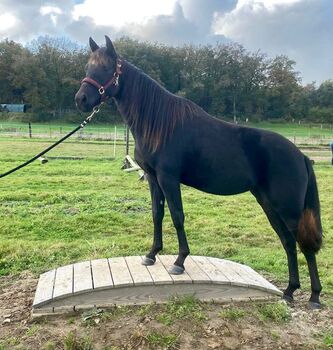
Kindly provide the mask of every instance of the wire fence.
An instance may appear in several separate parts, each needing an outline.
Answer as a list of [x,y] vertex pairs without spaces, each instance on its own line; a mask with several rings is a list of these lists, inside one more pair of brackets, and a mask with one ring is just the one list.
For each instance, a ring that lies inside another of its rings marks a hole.
[[[100,148],[98,144],[106,143],[109,145],[107,154],[102,153],[101,157],[110,157],[115,158],[119,156],[123,157],[128,154],[132,154],[134,147],[134,140],[126,125],[97,125],[89,124],[84,128],[79,130],[76,134],[72,135],[68,141],[74,143],[78,142],[78,145],[82,145],[82,141],[86,144],[91,142],[96,144],[94,149],[95,158],[99,153]],[[4,141],[9,139],[14,140],[26,139],[28,140],[45,142],[54,142],[72,131],[76,125],[67,124],[61,125],[30,123],[23,123],[1,122],[0,120],[0,137]],[[67,154],[68,152],[64,155],[65,158],[78,159],[83,157],[79,150],[75,149],[72,154]],[[49,156],[49,158],[61,158],[61,156]],[[90,147],[94,146],[92,143]]]
[[[87,141],[84,143],[91,143],[90,147],[94,147],[94,155],[99,154],[100,148],[98,144],[108,143],[107,153],[102,152],[101,156],[114,158],[128,154],[132,154],[134,149],[134,139],[130,132],[127,136],[127,127],[124,125],[103,125],[89,124],[86,128],[82,129],[70,138],[71,142],[78,143],[79,149],[72,149],[72,154],[65,154],[65,156],[76,157],[82,157],[81,150],[80,141]],[[302,151],[313,159],[323,160],[326,159],[331,160],[331,151],[330,144],[333,139],[333,131],[330,127],[319,124],[313,125],[303,125],[293,124],[289,125],[277,124],[260,124],[261,128],[273,130],[282,134],[301,149]],[[73,130],[74,125],[68,124],[58,125],[54,124],[30,123],[22,123],[4,122],[0,121],[0,136],[3,140],[16,139],[27,139],[53,142]],[[252,127],[257,125],[248,125]],[[96,143],[95,147],[92,143]]]
[[[261,124],[259,127],[272,130],[282,134],[295,144],[299,146],[328,146],[333,139],[333,130],[331,124],[300,124],[296,123],[287,125],[281,124]],[[74,125],[68,124],[59,125],[53,124],[31,123],[16,123],[4,121],[0,121],[0,137],[34,138],[47,139],[57,139],[62,137],[73,129]],[[81,130],[71,139],[83,140],[112,141],[117,143],[122,142],[126,142],[126,125],[94,125],[92,124]],[[129,132],[129,141],[131,144],[135,141]],[[248,125],[252,127],[257,125]]]
[[[25,123],[26,124],[20,123],[18,124],[2,122],[0,120],[0,137],[38,138],[49,139],[59,138],[70,132],[74,128],[74,124],[72,125],[69,124],[61,125]],[[92,126],[90,125],[79,131],[73,138],[92,140],[102,140],[113,141],[114,139],[126,141],[126,125],[106,126]],[[130,134],[130,141],[133,141],[133,138]]]

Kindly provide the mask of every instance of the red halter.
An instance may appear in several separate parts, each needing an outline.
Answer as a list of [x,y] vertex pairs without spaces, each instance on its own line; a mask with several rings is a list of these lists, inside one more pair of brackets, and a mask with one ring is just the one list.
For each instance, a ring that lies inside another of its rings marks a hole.
[[111,80],[110,80],[103,86],[93,79],[89,77],[85,77],[81,82],[81,84],[83,83],[87,83],[92,85],[97,88],[99,93],[101,96],[101,102],[102,102],[106,101],[109,97],[110,96],[106,95],[106,90],[112,85],[118,86],[119,84],[119,77],[122,73],[121,70],[122,64],[121,60],[117,58],[116,66],[116,70]]

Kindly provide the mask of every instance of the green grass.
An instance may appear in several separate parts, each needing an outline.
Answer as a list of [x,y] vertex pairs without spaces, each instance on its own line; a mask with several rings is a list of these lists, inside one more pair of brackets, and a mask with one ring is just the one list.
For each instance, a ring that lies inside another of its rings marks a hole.
[[268,130],[274,131],[283,135],[287,137],[329,137],[333,138],[333,132],[332,125],[313,124],[301,123],[302,124],[294,123],[277,123],[262,122],[255,124],[250,124],[252,126]]
[[26,334],[26,336],[30,337],[33,336],[40,331],[41,328],[40,325],[35,324],[33,325],[27,329]]
[[204,312],[200,301],[193,297],[189,295],[181,298],[176,297],[172,297],[168,302],[165,307],[165,311],[157,315],[157,320],[162,323],[166,325],[171,325],[178,320],[190,320],[194,323],[203,321],[207,318]]
[[332,348],[333,350],[333,330],[328,331],[325,335],[324,333],[323,339],[323,343],[329,348]]
[[[112,146],[104,142],[68,142],[51,152],[52,156],[67,155],[74,156],[83,155],[85,160],[51,160],[45,165],[34,163],[16,173],[0,180],[0,275],[14,275],[26,270],[37,274],[62,265],[86,259],[145,254],[151,247],[153,227],[151,218],[150,197],[147,182],[139,182],[136,173],[125,173],[121,169],[125,149],[120,149],[115,160],[104,159],[112,153]],[[250,193],[227,197],[211,195],[183,186],[183,199],[186,218],[185,225],[192,254],[226,258],[249,265],[284,286],[288,280],[287,261],[279,239],[270,226],[262,210]],[[325,235],[323,249],[318,256],[318,264],[326,302],[333,298],[333,257],[332,253],[333,243],[333,167],[327,163],[316,163],[315,170],[317,175],[321,201],[323,227]],[[4,172],[35,154],[48,143],[42,142],[6,139],[0,141],[0,173]],[[176,254],[178,250],[176,235],[168,210],[164,222],[164,254]],[[309,281],[306,262],[303,256],[299,255],[300,272],[303,289],[309,291]]]
[[49,341],[45,344],[44,343],[42,350],[54,350],[56,349],[56,345],[53,343],[55,342]]
[[234,321],[244,318],[246,314],[244,310],[240,308],[232,307],[224,309],[220,313],[220,317],[223,317],[221,318],[226,319]]
[[281,323],[289,321],[291,319],[291,315],[289,307],[285,302],[275,302],[277,303],[266,304],[262,304],[258,305],[257,309],[259,314],[259,316],[262,320],[267,321],[265,320]]
[[75,331],[70,331],[64,341],[64,350],[93,350],[93,346],[91,341],[88,337],[82,338],[78,337]]
[[146,336],[147,341],[150,346],[154,349],[157,347],[161,347],[164,349],[171,349],[175,348],[176,345],[178,340],[178,336],[173,334],[165,335],[162,334],[157,332],[152,332]]

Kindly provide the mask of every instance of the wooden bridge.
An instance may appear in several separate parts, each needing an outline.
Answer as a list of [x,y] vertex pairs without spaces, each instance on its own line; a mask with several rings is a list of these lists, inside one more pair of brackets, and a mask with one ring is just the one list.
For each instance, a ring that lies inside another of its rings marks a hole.
[[265,299],[279,296],[283,293],[251,268],[247,266],[226,260],[201,256],[189,256],[185,263],[186,272],[180,275],[170,275],[167,268],[172,265],[176,257],[171,255],[160,255],[153,266],[142,266],[143,257],[135,256],[93,260],[81,262],[65,266],[46,272],[40,276],[33,304],[33,316],[84,310],[94,307],[109,308],[115,305],[126,305],[145,304],[151,302],[164,303],[172,296],[193,295],[201,300],[223,302],[237,300]]

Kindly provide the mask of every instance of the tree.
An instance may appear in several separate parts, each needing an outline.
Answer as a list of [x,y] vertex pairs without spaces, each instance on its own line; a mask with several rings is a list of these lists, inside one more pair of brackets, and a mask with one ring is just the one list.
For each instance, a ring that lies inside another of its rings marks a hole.
[[51,105],[47,95],[47,90],[45,84],[45,73],[41,67],[40,67],[38,58],[28,51],[25,51],[13,59],[11,80],[12,84],[22,91],[21,102],[31,104],[33,112],[37,112],[43,109],[48,109]]
[[6,39],[0,43],[0,103],[22,103],[22,92],[19,87],[13,83],[13,77],[15,74],[13,70],[13,62],[19,57],[26,51],[21,45],[14,42]]
[[[138,41],[127,38],[122,38],[114,42],[118,52],[126,59],[136,65],[170,91],[195,102],[208,112],[218,117],[234,119],[247,118],[251,119],[288,118],[301,119],[310,118],[314,120],[327,121],[332,119],[333,111],[333,80],[326,80],[317,89],[314,83],[302,87],[299,74],[295,69],[295,62],[284,55],[269,59],[260,51],[251,53],[238,44],[203,46],[185,45],[181,47],[175,47]],[[28,44],[26,48],[12,41],[5,40],[0,43],[0,103],[25,103],[30,104],[35,115],[47,119],[68,118],[69,113],[75,109],[74,96],[85,73],[84,68],[89,56],[88,50],[64,38],[41,37]],[[100,113],[98,120],[113,121],[115,116],[120,119],[114,106]]]
[[268,67],[267,86],[267,105],[265,113],[268,118],[283,118],[290,117],[291,111],[291,107],[294,97],[294,95],[297,91],[300,82],[299,73],[294,70],[295,61],[291,60],[285,55],[281,55],[274,58],[270,63]]

